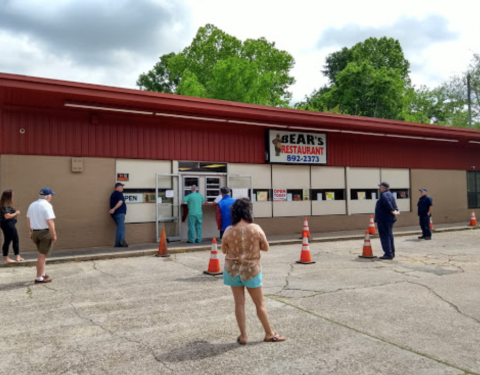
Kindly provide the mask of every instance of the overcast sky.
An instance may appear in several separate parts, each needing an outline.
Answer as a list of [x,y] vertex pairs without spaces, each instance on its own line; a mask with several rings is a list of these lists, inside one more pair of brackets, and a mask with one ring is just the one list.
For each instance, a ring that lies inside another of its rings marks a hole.
[[349,47],[369,37],[391,37],[399,40],[411,65],[412,84],[434,87],[451,76],[466,69],[474,53],[480,53],[480,2],[473,0],[459,0],[455,1],[405,0],[401,2],[364,0],[339,0],[335,1],[303,0],[290,1],[279,0],[50,0],[0,0],[0,72],[12,73],[90,83],[133,88],[140,73],[150,70],[161,55],[171,52],[177,53],[190,44],[198,28],[209,23],[240,39],[264,37],[292,55],[296,62],[293,72],[296,82],[291,88],[294,103],[327,82],[320,72],[327,55],[345,46]]

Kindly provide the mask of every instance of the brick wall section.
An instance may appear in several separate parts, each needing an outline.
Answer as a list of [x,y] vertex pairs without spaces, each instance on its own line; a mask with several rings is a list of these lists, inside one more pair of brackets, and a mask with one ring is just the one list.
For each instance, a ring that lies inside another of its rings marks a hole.
[[[429,194],[433,199],[434,205],[432,217],[434,224],[464,222],[467,226],[470,221],[471,209],[468,209],[467,198],[466,172],[458,170],[435,170],[411,169],[411,212],[402,212],[394,227],[411,226],[418,225],[417,203],[420,196],[418,190],[423,187],[427,188]],[[311,232],[329,232],[355,230],[367,230],[369,222],[369,214],[355,214],[349,216],[345,215],[331,216],[316,216],[308,217],[309,228]],[[303,227],[303,217],[287,217],[274,219],[260,218],[255,220],[264,230],[267,235],[281,235],[291,233],[301,234]],[[475,210],[475,215],[479,218],[480,210]]]
[[52,202],[57,219],[55,221],[58,236],[58,240],[54,248],[59,249],[81,248],[113,245],[115,226],[109,214],[109,196],[113,192],[115,180],[115,159],[84,158],[84,173],[71,173],[71,157],[28,156],[14,155],[1,155],[0,160],[1,182],[1,190],[12,189],[14,193],[15,207],[21,211],[17,225],[19,233],[21,251],[34,251],[35,247],[30,240],[26,222],[26,214],[29,204],[38,198],[38,192],[43,187],[49,187],[56,192]]
[[[71,157],[28,156],[16,155],[0,155],[0,190],[10,189],[14,191],[15,207],[21,211],[17,227],[19,231],[21,251],[36,251],[29,238],[25,217],[29,204],[38,198],[38,192],[43,187],[50,187],[57,193],[52,202],[57,217],[56,223],[59,239],[55,246],[56,249],[68,249],[111,246],[114,240],[115,226],[108,212],[110,195],[113,191],[115,180],[115,159],[99,158],[84,158],[84,173],[71,173]],[[455,170],[425,170],[417,169],[411,171],[412,212],[402,212],[395,227],[417,225],[416,205],[419,197],[418,189],[425,186],[434,200],[434,223],[463,222],[468,226],[470,218],[470,211],[467,206],[466,172]],[[319,216],[308,217],[311,232],[331,232],[349,230],[364,230],[368,228],[369,214],[355,214],[357,215]],[[303,228],[303,217],[287,217],[283,218],[260,218],[255,221],[265,230],[267,235],[300,234]],[[127,224],[126,229],[127,242],[131,244],[155,242],[155,223],[144,223],[142,224]],[[166,226],[167,236],[173,236],[176,231],[168,222]],[[480,209],[475,211],[478,218]]]

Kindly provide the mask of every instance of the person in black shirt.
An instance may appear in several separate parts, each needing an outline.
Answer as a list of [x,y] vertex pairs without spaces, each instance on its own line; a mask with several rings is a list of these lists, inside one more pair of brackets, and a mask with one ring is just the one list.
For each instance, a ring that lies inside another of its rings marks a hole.
[[[19,249],[19,236],[16,228],[17,216],[20,215],[20,211],[16,210],[12,207],[13,203],[13,194],[12,190],[7,190],[2,193],[0,200],[0,209],[1,207],[0,220],[1,228],[4,235],[4,241],[2,249],[5,263],[13,263],[25,260],[20,256]],[[9,251],[10,243],[13,243],[13,247],[16,258],[16,260],[11,259],[9,256]]]
[[110,213],[112,217],[116,224],[116,230],[115,247],[128,247],[125,237],[125,217],[127,212],[127,208],[125,203],[125,199],[123,194],[123,190],[124,184],[120,183],[115,183],[115,190],[112,194],[110,198]]
[[432,237],[430,226],[430,220],[432,209],[433,203],[432,198],[427,195],[427,189],[421,187],[420,192],[421,196],[417,204],[418,208],[419,223],[422,231],[422,236],[418,237],[420,239],[431,240],[431,235]]

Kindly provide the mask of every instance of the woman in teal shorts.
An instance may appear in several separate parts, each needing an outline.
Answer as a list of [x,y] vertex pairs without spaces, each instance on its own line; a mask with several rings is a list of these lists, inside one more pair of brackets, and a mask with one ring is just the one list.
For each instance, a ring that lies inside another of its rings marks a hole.
[[235,201],[231,207],[231,218],[232,225],[225,230],[221,246],[222,252],[226,254],[224,272],[224,284],[231,287],[235,302],[235,313],[240,332],[237,342],[245,346],[247,342],[245,308],[245,286],[256,306],[257,315],[263,326],[265,331],[264,341],[271,342],[285,341],[285,337],[277,334],[272,330],[267,313],[263,294],[261,265],[260,264],[260,251],[268,251],[269,245],[264,232],[258,224],[253,224],[253,209],[252,204],[246,197]]

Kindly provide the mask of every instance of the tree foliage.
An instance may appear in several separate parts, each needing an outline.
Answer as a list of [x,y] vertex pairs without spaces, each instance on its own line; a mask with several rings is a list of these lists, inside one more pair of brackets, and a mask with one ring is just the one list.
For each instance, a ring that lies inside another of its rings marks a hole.
[[137,84],[141,89],[226,100],[275,106],[286,106],[292,97],[288,89],[294,82],[294,78],[290,76],[290,71],[294,65],[294,58],[285,51],[278,50],[273,42],[268,42],[265,38],[249,39],[244,42],[209,24],[200,28],[191,44],[178,54],[163,55],[151,71],[140,75]]
[[349,48],[344,47],[340,50],[329,55],[324,66],[322,72],[329,80],[329,85],[313,92],[311,96],[306,98],[305,102],[299,103],[295,108],[313,108],[319,110],[338,108],[340,112],[353,115],[393,119],[399,119],[402,113],[402,104],[404,92],[409,85],[409,63],[404,56],[400,43],[392,38],[370,38]]

